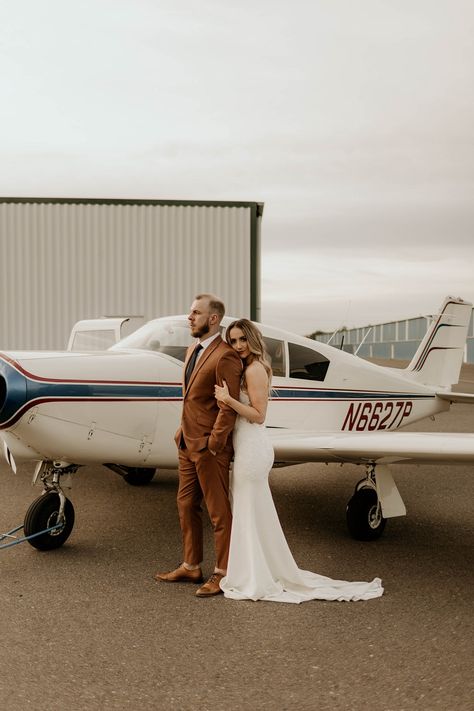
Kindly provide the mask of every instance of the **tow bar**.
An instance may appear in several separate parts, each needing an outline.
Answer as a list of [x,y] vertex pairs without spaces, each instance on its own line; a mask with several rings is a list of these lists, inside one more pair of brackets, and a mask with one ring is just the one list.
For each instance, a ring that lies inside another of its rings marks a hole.
[[0,542],[6,538],[10,538],[15,539],[8,543],[0,545],[0,550],[5,549],[24,542],[46,533],[49,533],[63,527],[65,523],[58,523],[53,526],[27,536],[23,536],[17,539],[16,533],[24,528],[23,524],[3,534],[0,534]]

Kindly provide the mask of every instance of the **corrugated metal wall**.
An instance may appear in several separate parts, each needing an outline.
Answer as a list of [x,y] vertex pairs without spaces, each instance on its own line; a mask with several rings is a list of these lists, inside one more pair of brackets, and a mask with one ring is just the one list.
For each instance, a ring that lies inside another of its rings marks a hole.
[[108,315],[142,315],[147,320],[158,316],[186,312],[195,294],[200,291],[214,292],[224,298],[228,314],[251,316],[252,240],[252,211],[257,203],[238,206],[219,204],[153,204],[113,201],[114,204],[58,201],[12,202],[2,198],[0,202],[0,349],[50,349],[65,348],[71,327],[77,320]]

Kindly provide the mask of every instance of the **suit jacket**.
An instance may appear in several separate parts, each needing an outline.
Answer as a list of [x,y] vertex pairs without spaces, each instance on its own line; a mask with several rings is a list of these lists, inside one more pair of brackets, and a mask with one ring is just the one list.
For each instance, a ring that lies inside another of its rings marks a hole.
[[232,397],[239,399],[242,365],[240,356],[224,341],[219,336],[207,347],[197,361],[186,388],[184,378],[186,367],[194,346],[188,348],[183,371],[183,406],[181,424],[174,438],[179,448],[182,437],[187,448],[194,453],[208,448],[216,452],[221,451],[225,446],[233,429],[237,413],[228,406],[216,401],[214,388],[215,384],[222,386],[224,379]]

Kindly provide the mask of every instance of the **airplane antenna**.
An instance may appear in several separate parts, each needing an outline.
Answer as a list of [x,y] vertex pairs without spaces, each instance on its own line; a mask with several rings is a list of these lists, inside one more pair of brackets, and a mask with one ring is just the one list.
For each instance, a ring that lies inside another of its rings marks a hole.
[[[329,345],[338,332],[343,328],[345,328],[346,327],[342,326],[336,329],[326,343]],[[347,308],[345,318],[342,322],[343,324],[348,322],[347,321],[351,306],[351,301],[349,301],[347,305]],[[342,345],[344,340],[343,336],[340,348],[342,349]]]

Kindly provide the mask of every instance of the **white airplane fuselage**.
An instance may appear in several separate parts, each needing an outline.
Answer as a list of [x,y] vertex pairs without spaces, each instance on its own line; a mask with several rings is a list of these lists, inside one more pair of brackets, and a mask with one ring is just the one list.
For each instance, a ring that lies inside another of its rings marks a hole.
[[[177,468],[177,457],[174,434],[179,424],[182,404],[181,385],[183,362],[172,355],[147,348],[129,347],[124,346],[101,352],[9,352],[0,354],[0,433],[16,461],[43,460],[69,462],[74,464],[115,463],[131,467]],[[324,432],[342,432],[363,433],[394,430],[450,408],[449,403],[436,396],[434,387],[415,382],[402,370],[378,366],[327,345],[259,324],[263,335],[279,345],[285,375],[274,375],[266,422],[267,427]],[[311,379],[306,372],[290,372],[289,347],[312,350],[327,363],[323,380]],[[175,317],[148,323],[148,330],[153,333],[153,323],[160,329],[179,323],[185,330],[187,317]]]

